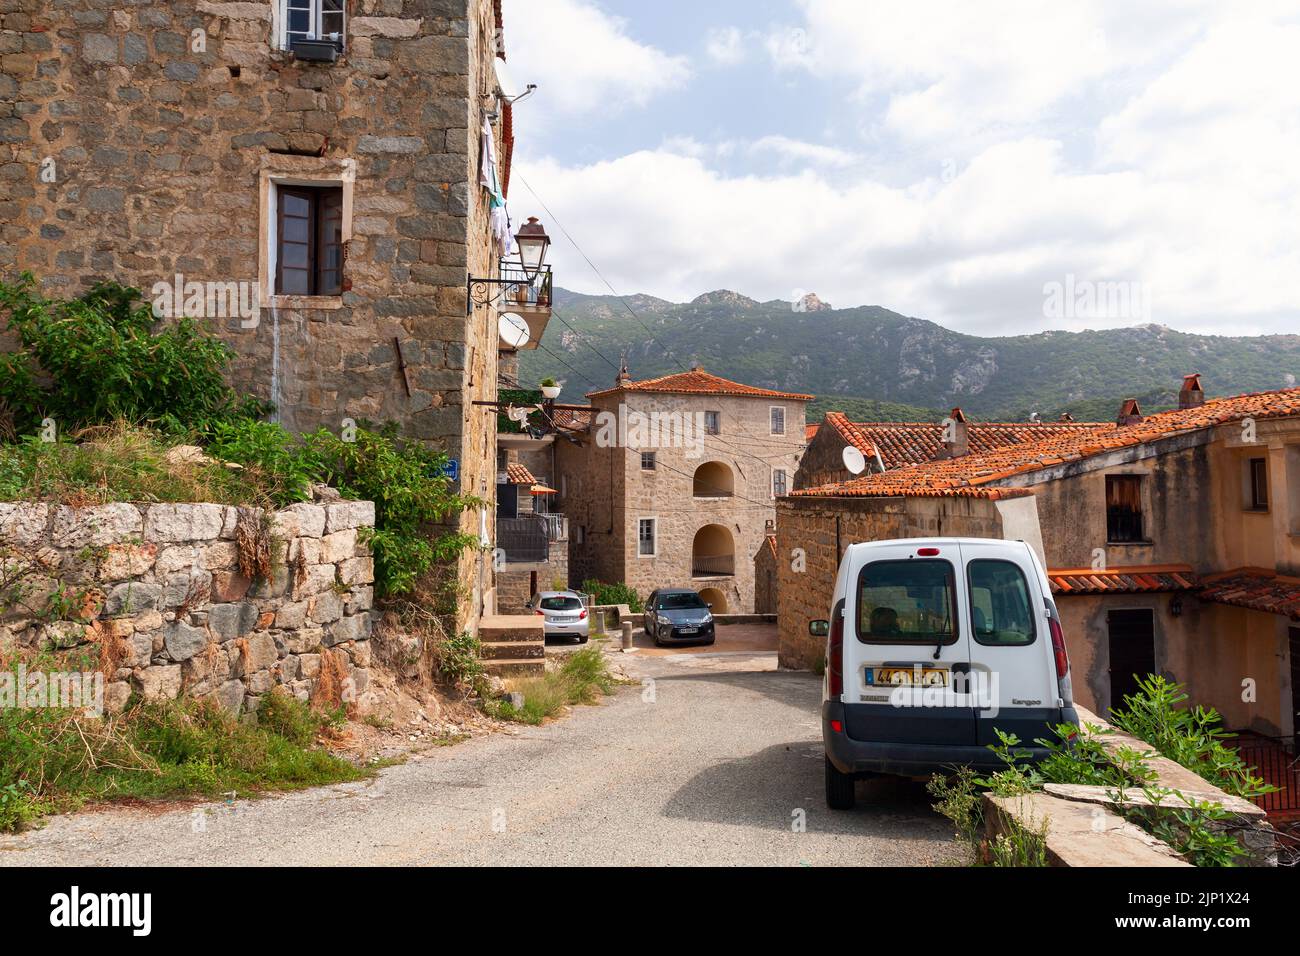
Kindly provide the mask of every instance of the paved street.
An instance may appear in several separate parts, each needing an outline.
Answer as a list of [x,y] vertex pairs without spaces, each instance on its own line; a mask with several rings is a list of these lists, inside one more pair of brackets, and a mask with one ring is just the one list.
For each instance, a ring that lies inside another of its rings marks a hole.
[[[372,781],[225,805],[211,804],[162,812],[116,810],[53,818],[42,831],[0,838],[0,865],[64,864],[160,865],[301,864],[424,865],[438,864],[803,865],[936,865],[957,857],[946,822],[931,813],[921,784],[887,781],[861,784],[859,809],[837,814],[824,808],[817,708],[820,682],[810,674],[776,672],[773,652],[744,650],[719,653],[629,654],[617,658],[644,686],[625,686],[599,706],[579,708],[566,719],[538,728],[474,739],[387,770]],[[720,638],[718,646],[753,645],[753,633]],[[806,813],[806,832],[794,832],[799,810]],[[196,812],[205,825],[195,833]]]

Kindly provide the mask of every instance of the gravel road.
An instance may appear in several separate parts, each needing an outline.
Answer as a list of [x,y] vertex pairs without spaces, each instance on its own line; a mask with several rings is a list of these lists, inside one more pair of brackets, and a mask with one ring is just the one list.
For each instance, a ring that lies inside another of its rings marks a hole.
[[37,832],[0,836],[0,865],[512,865],[549,864],[616,865],[939,865],[959,857],[946,822],[930,812],[922,785],[899,781],[861,783],[857,811],[836,814],[824,808],[818,708],[819,680],[810,674],[776,672],[774,654],[619,655],[619,661],[643,686],[624,686],[599,706],[578,708],[566,720],[437,749],[368,781],[255,800],[186,806],[164,812],[123,809],[58,816]]

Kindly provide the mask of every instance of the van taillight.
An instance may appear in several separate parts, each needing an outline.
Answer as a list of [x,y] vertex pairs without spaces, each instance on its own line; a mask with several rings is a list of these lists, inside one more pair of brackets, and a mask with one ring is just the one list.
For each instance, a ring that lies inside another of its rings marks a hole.
[[1061,626],[1057,618],[1053,617],[1049,619],[1049,628],[1055,660],[1056,672],[1059,680],[1064,680],[1069,672],[1069,665],[1068,656]]
[[842,608],[838,606],[834,611],[828,639],[828,652],[827,667],[829,694],[832,699],[837,698],[843,694],[843,636],[844,628]]
[[922,548],[917,551],[918,556],[923,556],[927,557],[938,556],[940,552],[939,548],[927,547],[926,548]]

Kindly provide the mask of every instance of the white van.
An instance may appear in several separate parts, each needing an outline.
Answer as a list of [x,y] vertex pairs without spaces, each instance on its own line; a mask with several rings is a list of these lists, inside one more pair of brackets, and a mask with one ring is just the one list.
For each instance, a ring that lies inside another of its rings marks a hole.
[[998,743],[994,728],[1015,734],[1035,758],[1044,755],[1035,738],[1054,739],[1051,728],[1062,723],[1077,723],[1064,638],[1044,568],[1032,549],[1023,541],[965,538],[912,538],[849,545],[839,567],[829,619],[810,622],[810,634],[827,637],[822,713],[827,804],[836,810],[853,808],[855,779],[880,773],[916,776],[959,765],[992,770],[1001,765],[987,745]]

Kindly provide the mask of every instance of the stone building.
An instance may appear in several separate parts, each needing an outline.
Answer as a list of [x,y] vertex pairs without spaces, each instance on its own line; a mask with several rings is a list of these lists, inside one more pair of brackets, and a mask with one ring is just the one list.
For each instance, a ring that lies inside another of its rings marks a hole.
[[1193,702],[1219,709],[1229,727],[1286,735],[1295,734],[1300,703],[1300,396],[1300,388],[1204,401],[1198,377],[1189,375],[1176,410],[1145,416],[1131,399],[1115,424],[1047,436],[998,449],[904,467],[799,491],[778,503],[778,553],[806,552],[804,571],[778,561],[778,612],[782,664],[807,667],[823,653],[822,642],[807,636],[808,620],[826,617],[839,558],[849,543],[900,537],[966,535],[1026,540],[1042,556],[1060,609],[1079,703],[1101,714],[1133,689],[1133,674],[1164,673],[1185,684]]
[[779,496],[787,493],[804,445],[805,405],[813,396],[763,389],[721,378],[699,369],[637,382],[622,372],[614,387],[587,394],[592,407],[580,444],[564,439],[555,444],[559,494],[557,506],[567,518],[570,547],[570,580],[577,584],[587,578],[626,583],[643,596],[660,587],[688,587],[700,592],[717,612],[753,612],[755,599],[753,556],[763,542]]
[[[457,463],[461,489],[491,500],[496,474],[495,413],[471,403],[496,398],[498,350],[496,309],[467,303],[467,276],[497,276],[505,227],[493,224],[492,204],[508,190],[512,143],[511,104],[500,92],[495,66],[504,54],[499,0],[170,0],[166,3],[106,3],[101,0],[6,0],[0,7],[0,164],[0,273],[31,270],[49,294],[75,295],[101,279],[137,286],[166,314],[203,315],[238,353],[233,372],[238,389],[274,404],[279,420],[292,429],[341,428],[347,419],[398,423],[402,434],[443,446]],[[471,551],[459,571],[468,593],[461,622],[470,625],[491,603],[491,562]],[[491,508],[462,516],[462,530],[493,538]]]

